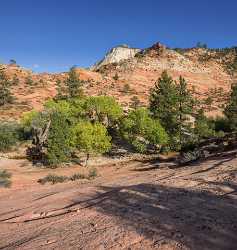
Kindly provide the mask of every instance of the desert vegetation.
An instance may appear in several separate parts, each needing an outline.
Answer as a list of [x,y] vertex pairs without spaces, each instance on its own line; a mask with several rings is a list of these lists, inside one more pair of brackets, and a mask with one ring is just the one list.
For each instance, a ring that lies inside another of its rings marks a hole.
[[0,106],[4,106],[4,105],[13,103],[14,99],[14,97],[12,93],[11,92],[11,82],[9,78],[7,77],[2,68],[0,68]]
[[[46,102],[42,111],[32,111],[24,114],[19,122],[0,122],[0,151],[9,150],[23,141],[33,142],[28,147],[26,153],[28,159],[34,163],[41,164],[53,168],[72,162],[77,162],[86,167],[90,156],[105,154],[110,152],[111,148],[119,142],[119,146],[128,145],[131,151],[146,154],[157,154],[171,151],[176,152],[191,151],[204,140],[223,137],[227,134],[236,131],[237,125],[236,111],[237,103],[236,84],[233,85],[225,107],[223,117],[209,118],[205,115],[205,108],[212,103],[213,91],[205,99],[201,101],[196,98],[194,89],[190,89],[185,79],[181,75],[178,81],[174,81],[165,70],[150,91],[150,102],[148,107],[140,107],[140,101],[135,95],[132,99],[133,103],[127,113],[113,97],[105,96],[85,96],[82,88],[85,82],[81,80],[74,67],[73,67],[64,81],[57,80],[57,95],[52,99]],[[1,76],[2,86],[7,89],[3,94],[2,104],[10,103],[11,97],[6,78],[2,72]]]

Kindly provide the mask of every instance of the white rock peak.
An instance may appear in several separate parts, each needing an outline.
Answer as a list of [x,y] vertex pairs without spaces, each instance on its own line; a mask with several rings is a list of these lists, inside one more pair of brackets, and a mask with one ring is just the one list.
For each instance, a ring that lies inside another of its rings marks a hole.
[[106,54],[104,58],[93,66],[92,67],[93,70],[99,69],[102,66],[107,65],[113,63],[119,63],[120,61],[132,58],[139,52],[141,51],[141,49],[133,48],[131,48],[127,45],[120,45],[113,48]]

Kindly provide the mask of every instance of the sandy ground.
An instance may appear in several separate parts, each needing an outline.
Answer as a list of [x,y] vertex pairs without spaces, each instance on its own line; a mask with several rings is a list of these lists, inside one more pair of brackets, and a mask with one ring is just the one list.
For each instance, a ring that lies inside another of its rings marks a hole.
[[229,152],[222,156],[181,168],[177,168],[168,163],[131,161],[126,164],[115,164],[98,167],[99,177],[92,181],[81,181],[52,185],[43,186],[37,183],[38,178],[45,176],[50,172],[69,175],[83,170],[79,167],[54,170],[34,169],[26,160],[0,160],[0,167],[7,169],[13,173],[13,185],[11,189],[0,189],[0,249],[89,249],[144,249],[211,249],[216,250],[237,249],[237,163],[236,152]]

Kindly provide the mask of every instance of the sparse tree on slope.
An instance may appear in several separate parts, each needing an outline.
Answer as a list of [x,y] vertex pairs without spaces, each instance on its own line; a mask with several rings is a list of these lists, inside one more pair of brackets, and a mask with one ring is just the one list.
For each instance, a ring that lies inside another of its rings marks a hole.
[[173,80],[168,74],[165,70],[161,76],[155,84],[155,87],[151,90],[150,99],[150,110],[154,118],[159,119],[162,125],[166,130],[169,134],[175,134],[177,133],[178,121],[179,113],[178,115],[179,104],[177,86],[176,88],[175,83]]
[[151,92],[150,99],[150,110],[154,118],[159,119],[162,125],[166,130],[170,137],[170,143],[173,148],[179,150],[182,145],[186,142],[187,138],[191,136],[190,129],[190,118],[192,115],[195,101],[190,90],[188,90],[186,82],[184,78],[180,77],[178,84],[164,71],[156,84],[154,88]]
[[11,83],[10,82],[6,76],[3,70],[3,69],[0,68],[0,106],[2,106],[6,104],[12,103],[14,99],[13,95],[11,94],[10,87]]
[[230,123],[230,125],[233,130],[236,130],[237,128],[237,84],[232,84],[230,97],[228,101],[228,103],[224,111],[224,113],[228,119]]
[[75,67],[72,67],[69,72],[68,78],[66,79],[65,83],[66,87],[67,85],[68,91],[69,98],[79,97],[83,95],[82,87],[83,83],[83,81],[81,81]]

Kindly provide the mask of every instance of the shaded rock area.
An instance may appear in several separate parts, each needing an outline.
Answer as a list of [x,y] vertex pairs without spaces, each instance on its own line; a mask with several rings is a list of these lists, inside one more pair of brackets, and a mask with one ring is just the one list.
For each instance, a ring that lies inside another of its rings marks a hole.
[[[227,250],[236,249],[237,241],[237,160],[235,151],[229,151],[224,155],[197,162],[189,166],[174,167],[173,162],[152,160],[129,161],[125,164],[108,165],[99,167],[99,177],[90,182],[74,182],[62,184],[42,186],[31,181],[49,170],[35,170],[24,161],[1,160],[0,166],[4,165],[8,171],[12,170],[13,176],[13,182],[19,182],[10,189],[0,189],[0,249],[162,249]],[[31,174],[31,178],[25,179],[24,185],[20,185],[23,175],[26,171]],[[67,171],[76,171],[71,168],[57,170],[61,173]]]

